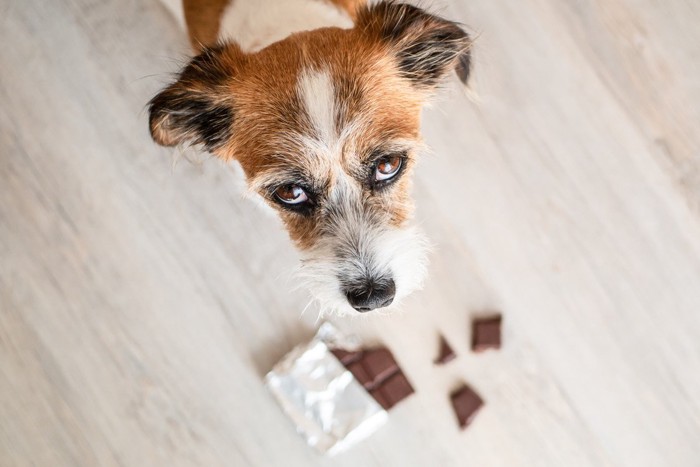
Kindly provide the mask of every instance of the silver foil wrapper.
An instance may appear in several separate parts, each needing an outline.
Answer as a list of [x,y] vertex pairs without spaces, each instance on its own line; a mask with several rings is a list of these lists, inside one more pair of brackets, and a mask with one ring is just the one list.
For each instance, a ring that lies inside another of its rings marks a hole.
[[343,450],[368,436],[386,421],[387,413],[369,394],[354,377],[331,352],[331,348],[340,348],[351,349],[358,346],[354,342],[340,335],[330,323],[323,323],[316,336],[308,343],[297,347],[285,356],[266,376],[266,384],[309,445],[324,453],[331,455]]

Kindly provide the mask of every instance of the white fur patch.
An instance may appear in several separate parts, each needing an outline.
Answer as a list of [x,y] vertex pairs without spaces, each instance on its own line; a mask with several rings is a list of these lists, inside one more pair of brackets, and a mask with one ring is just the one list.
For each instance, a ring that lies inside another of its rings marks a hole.
[[305,108],[306,112],[310,119],[313,126],[317,133],[321,143],[327,148],[332,148],[335,144],[337,140],[337,131],[335,123],[335,92],[330,74],[326,71],[304,70],[300,75],[298,79],[298,93],[301,98]]
[[244,51],[254,52],[283,39],[296,32],[318,29],[324,27],[352,28],[353,24],[347,12],[325,0],[232,0],[222,15],[220,24],[219,41],[236,41]]
[[412,292],[421,287],[426,273],[427,242],[423,234],[416,227],[396,228],[384,224],[385,220],[363,209],[361,188],[352,184],[348,179],[340,178],[329,196],[330,211],[325,222],[324,233],[315,246],[304,254],[298,276],[301,285],[306,287],[318,303],[321,314],[355,312],[349,304],[341,282],[361,281],[366,279],[383,280],[393,279],[396,291],[392,307]]
[[421,288],[426,274],[427,252],[427,241],[423,233],[414,227],[401,229],[364,230],[360,242],[361,247],[351,258],[339,259],[336,250],[337,244],[331,239],[320,244],[304,256],[297,276],[301,285],[309,291],[319,308],[320,316],[334,313],[338,314],[357,313],[350,305],[341,287],[339,277],[351,277],[363,273],[381,274],[393,278],[396,288],[396,294],[390,308],[396,307],[407,296],[414,291]]

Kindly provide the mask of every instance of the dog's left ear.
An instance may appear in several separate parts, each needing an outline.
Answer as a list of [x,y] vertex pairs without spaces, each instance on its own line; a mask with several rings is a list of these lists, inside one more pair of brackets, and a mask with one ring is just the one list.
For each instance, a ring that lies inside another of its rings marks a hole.
[[383,1],[359,10],[356,26],[361,31],[389,46],[398,59],[398,66],[402,74],[413,82],[418,87],[430,89],[436,86],[445,75],[454,69],[462,82],[466,84],[470,75],[471,59],[470,51],[472,43],[467,33],[455,23],[430,14],[416,6],[390,1]]

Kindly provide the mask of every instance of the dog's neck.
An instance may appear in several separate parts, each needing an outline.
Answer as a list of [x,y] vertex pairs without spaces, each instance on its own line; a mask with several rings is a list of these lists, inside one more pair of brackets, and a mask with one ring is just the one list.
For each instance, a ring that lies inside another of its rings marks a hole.
[[218,37],[219,41],[236,41],[244,51],[250,52],[259,50],[296,32],[327,27],[351,28],[353,24],[347,12],[338,7],[327,0],[232,0],[222,15],[220,25]]

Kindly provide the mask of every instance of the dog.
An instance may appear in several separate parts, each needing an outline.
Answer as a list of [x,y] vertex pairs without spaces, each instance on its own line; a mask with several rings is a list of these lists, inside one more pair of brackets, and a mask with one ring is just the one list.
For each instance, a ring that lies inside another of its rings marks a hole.
[[245,175],[248,187],[278,212],[293,242],[302,254],[299,278],[320,305],[322,312],[365,312],[390,306],[420,287],[425,276],[426,242],[424,235],[412,224],[411,173],[423,145],[419,133],[421,108],[453,70],[465,85],[470,73],[472,39],[459,25],[410,4],[388,1],[369,4],[362,0],[184,0],[184,12],[190,40],[197,54],[184,68],[176,79],[149,102],[149,125],[153,140],[163,146],[196,145],[226,161],[238,161]]

